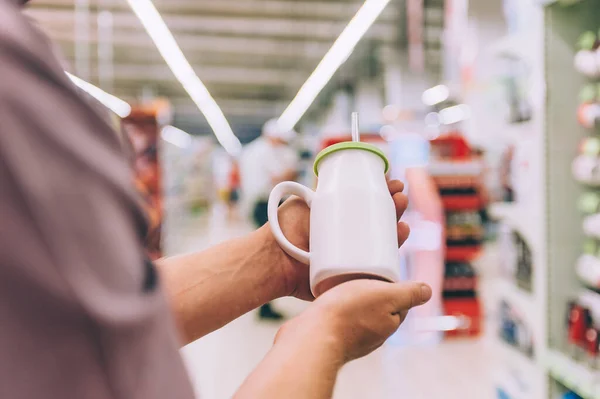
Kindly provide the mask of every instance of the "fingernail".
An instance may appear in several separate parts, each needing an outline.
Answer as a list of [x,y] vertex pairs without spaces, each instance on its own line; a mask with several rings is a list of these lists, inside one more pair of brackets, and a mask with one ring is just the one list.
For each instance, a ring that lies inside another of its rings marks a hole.
[[422,284],[421,287],[421,304],[428,302],[432,295],[432,290],[428,285],[424,284]]

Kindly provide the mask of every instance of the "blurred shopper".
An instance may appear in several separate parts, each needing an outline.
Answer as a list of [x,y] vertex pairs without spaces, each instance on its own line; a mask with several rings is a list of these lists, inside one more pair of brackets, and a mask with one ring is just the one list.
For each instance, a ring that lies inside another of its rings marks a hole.
[[238,217],[238,204],[240,199],[241,181],[239,163],[236,159],[232,159],[230,168],[228,176],[228,196],[227,200],[228,214],[228,219],[231,223],[231,221],[236,221]]
[[[268,222],[267,212],[269,195],[274,186],[281,182],[296,179],[298,173],[299,159],[298,153],[289,144],[290,140],[294,138],[297,133],[292,130],[285,130],[280,128],[276,119],[270,119],[263,127],[261,136],[245,147],[241,160],[242,184],[244,200],[251,211],[252,219],[257,229]],[[276,321],[283,319],[283,315],[273,309],[269,302],[259,309],[259,318]]]
[[[277,244],[268,226],[203,252],[151,262],[144,254],[143,244],[147,226],[119,138],[100,114],[81,97],[64,73],[46,38],[20,13],[21,1],[0,0],[0,235],[0,398],[89,399],[194,399],[194,394],[178,349],[271,300],[288,295],[311,301],[307,268],[286,255]],[[317,299],[305,312],[282,326],[270,351],[237,392],[237,399],[324,399],[332,396],[337,373],[344,363],[370,353],[397,329],[411,307],[425,303],[431,296],[431,288],[419,283],[396,284],[364,280],[341,284]],[[280,225],[290,241],[301,248],[308,249],[309,209],[300,199],[290,199],[280,207]],[[399,181],[389,183],[399,216],[405,211],[407,198]],[[404,242],[408,234],[408,226],[399,223],[399,242]]]

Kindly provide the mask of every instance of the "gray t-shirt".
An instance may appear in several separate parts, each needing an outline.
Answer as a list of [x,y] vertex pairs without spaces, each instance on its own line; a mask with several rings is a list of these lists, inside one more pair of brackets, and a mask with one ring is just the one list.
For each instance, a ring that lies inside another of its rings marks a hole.
[[47,40],[21,13],[19,0],[0,0],[0,399],[191,399],[194,395],[178,350],[179,344],[176,330],[153,266],[144,256],[142,239],[146,226],[132,182],[132,177],[117,135],[89,103],[82,98],[63,72]]

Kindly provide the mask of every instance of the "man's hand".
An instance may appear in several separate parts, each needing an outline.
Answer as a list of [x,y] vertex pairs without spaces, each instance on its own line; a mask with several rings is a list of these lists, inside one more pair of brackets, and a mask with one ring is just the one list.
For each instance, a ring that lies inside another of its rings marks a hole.
[[246,381],[236,395],[235,399],[257,398],[322,399],[331,398],[338,371],[347,362],[366,355],[380,346],[395,331],[406,316],[409,309],[427,302],[431,296],[431,290],[426,284],[414,283],[395,284],[372,280],[355,280],[332,288],[319,297],[308,309],[299,316],[287,322],[278,333],[273,347],[266,357]]
[[[290,242],[300,248],[309,251],[309,230],[310,210],[304,201],[296,197],[292,197],[279,207],[279,221],[283,232]],[[277,245],[277,250],[281,252],[278,256],[281,260],[281,270],[288,294],[304,300],[314,300],[309,285],[309,267],[290,257]],[[402,193],[405,184],[397,180],[388,181],[388,186],[396,207],[397,218],[400,219],[408,206],[408,197]],[[400,246],[407,240],[410,231],[409,226],[401,221],[398,225],[398,241]],[[267,235],[271,235],[269,223],[261,228],[269,231]]]
[[304,313],[286,323],[281,329],[276,339],[289,339],[298,340],[302,336],[308,337],[316,342],[325,341],[330,350],[333,350],[343,363],[365,356],[379,347],[397,330],[411,308],[422,305],[431,298],[432,290],[427,284],[413,282],[401,283],[392,283],[373,280],[354,280],[332,288],[319,297]]

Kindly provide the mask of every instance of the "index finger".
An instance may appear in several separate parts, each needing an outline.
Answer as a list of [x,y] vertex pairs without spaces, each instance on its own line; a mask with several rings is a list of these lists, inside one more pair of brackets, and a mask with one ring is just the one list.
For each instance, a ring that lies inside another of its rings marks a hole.
[[402,181],[398,180],[390,180],[386,183],[388,183],[388,187],[392,196],[397,193],[402,192],[404,189],[404,184]]

